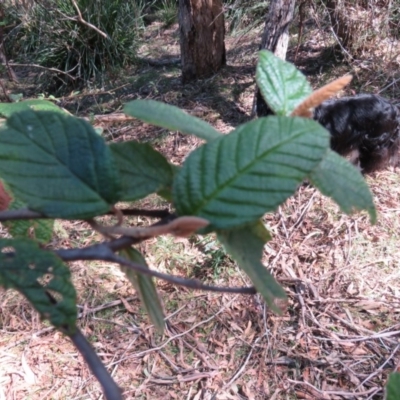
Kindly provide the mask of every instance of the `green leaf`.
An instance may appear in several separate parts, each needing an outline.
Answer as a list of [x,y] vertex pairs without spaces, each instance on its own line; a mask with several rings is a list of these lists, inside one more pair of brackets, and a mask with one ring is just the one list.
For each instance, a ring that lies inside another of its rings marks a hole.
[[372,224],[376,222],[376,209],[375,209],[372,195],[366,182],[361,173],[347,160],[331,150],[329,150],[319,165],[313,170],[309,176],[311,181],[323,194],[332,198],[340,207],[343,212],[349,214],[356,210],[368,210]]
[[13,103],[0,103],[0,117],[4,117],[6,118],[10,117],[13,113],[21,111],[30,110],[49,111],[53,111],[61,113],[66,114],[63,110],[53,103],[49,101],[36,99],[32,99]]
[[290,115],[301,102],[312,93],[312,88],[303,74],[293,65],[277,57],[272,53],[263,49],[259,54],[259,60],[256,69],[256,82],[264,99],[276,115]]
[[66,328],[74,330],[77,313],[76,308],[76,292],[71,282],[70,271],[57,256],[50,252],[40,249],[36,243],[27,239],[0,239],[0,285],[6,288],[13,288],[23,294],[40,314],[42,318],[48,319],[55,327]]
[[121,201],[133,201],[144,197],[152,193],[160,191],[170,190],[172,186],[173,176],[173,168],[161,154],[152,148],[149,144],[131,141],[109,145],[114,156],[119,172],[121,180],[122,192]]
[[[161,334],[164,330],[165,326],[165,318],[160,300],[152,278],[149,276],[137,273],[131,269],[120,265],[121,270],[125,273],[127,277],[134,287],[137,292],[147,311],[152,322]],[[147,264],[141,253],[134,248],[130,247],[121,251],[121,255],[134,262],[148,268]]]
[[391,373],[389,376],[388,382],[386,388],[386,393],[385,400],[396,400],[400,399],[400,372],[395,372],[397,373]]
[[174,180],[173,191],[174,203],[179,215],[195,215],[209,220],[213,228],[226,229],[257,220],[265,213],[274,210],[291,195],[302,181],[319,163],[326,152],[329,144],[329,133],[314,121],[301,118],[273,117],[261,118],[241,126],[231,133],[202,146],[190,154]]
[[[30,220],[20,220],[8,221],[2,222],[7,228],[9,232],[13,238],[30,238],[42,244],[47,244],[52,238],[54,224],[54,220],[50,219],[34,219]],[[21,201],[14,199],[9,205],[8,209],[12,210],[26,208],[26,204]]]
[[213,140],[221,136],[221,134],[210,125],[204,121],[186,113],[177,107],[152,100],[142,100],[138,99],[126,104],[124,108],[124,112],[129,115],[139,119],[147,123],[165,128],[172,131],[178,131],[182,133],[191,134],[208,141]]
[[55,218],[89,218],[107,212],[113,204],[119,200],[120,196],[119,178],[110,149],[101,138],[86,121],[63,114],[43,111],[25,111],[18,113],[14,113],[0,129],[0,175],[7,183],[16,197],[26,203],[30,209]]
[[261,262],[262,255],[265,242],[271,239],[268,232],[261,221],[256,222],[238,229],[234,229],[223,231],[217,231],[218,238],[224,246],[226,250],[236,261],[240,267],[244,270],[251,280],[259,293],[263,296],[269,307],[274,311],[280,314],[282,309],[276,303],[276,299],[287,299],[285,292]]

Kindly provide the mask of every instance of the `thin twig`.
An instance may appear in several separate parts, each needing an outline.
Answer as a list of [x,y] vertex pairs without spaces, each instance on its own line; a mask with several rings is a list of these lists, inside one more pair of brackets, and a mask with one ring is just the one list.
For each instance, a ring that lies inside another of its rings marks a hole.
[[289,230],[290,232],[289,239],[292,237],[296,230],[300,225],[304,219],[304,218],[308,211],[311,207],[313,205],[314,199],[317,193],[317,191],[314,191],[314,192],[310,198],[305,206],[303,207],[299,217]]
[[46,218],[46,217],[39,213],[28,209],[19,209],[15,210],[9,210],[1,211],[0,214],[0,221],[18,220],[25,219],[33,219]]
[[[342,323],[357,333],[361,331],[367,333],[371,338],[374,334],[374,332],[361,326],[357,325],[357,327],[340,317],[334,313],[328,310],[326,310],[326,314],[333,318]],[[381,331],[380,333],[384,333],[388,331],[390,330],[388,329],[396,329],[400,326],[398,324],[387,329]],[[392,344],[396,344],[398,340],[392,340],[387,338],[387,341]]]
[[[255,294],[257,290],[253,287],[223,287],[206,285],[195,279],[188,279],[177,276],[166,274],[152,270],[142,265],[133,262],[114,254],[110,244],[117,242],[121,240],[117,239],[110,242],[106,242],[80,249],[60,249],[54,251],[59,257],[65,261],[92,260],[112,262],[122,265],[139,273],[161,279],[171,283],[197,290],[203,290],[222,293],[230,293]],[[131,238],[126,238],[130,240],[134,241],[137,239]],[[126,239],[124,236],[122,239]]]
[[4,48],[3,43],[0,43],[0,62],[4,63],[6,67],[9,77],[10,80],[17,83],[19,82],[19,80],[16,74],[10,66],[10,62],[9,64],[8,59],[6,56]]
[[46,333],[53,331],[56,329],[53,325],[49,327],[45,328],[35,332],[29,332],[29,338],[25,337],[3,348],[2,347],[2,352],[7,352],[12,348],[18,346],[23,343],[27,342],[30,338],[37,338],[45,334]]
[[351,60],[355,59],[354,58],[343,46],[340,40],[337,36],[332,26],[330,28],[331,32],[333,35],[335,39],[339,45],[341,49],[350,59]]
[[0,87],[1,87],[5,97],[8,102],[11,102],[10,97],[9,97],[5,88],[3,84],[2,80],[0,80]]
[[[0,211],[0,221],[16,220],[27,219],[54,219],[54,218],[46,216],[38,212],[34,211],[24,208],[25,209],[10,210]],[[134,208],[132,209],[122,209],[118,210],[124,215],[129,216],[145,216],[155,218],[167,218],[172,216],[168,209],[156,210],[152,210],[138,209]],[[114,211],[110,211],[103,215],[115,215]]]
[[[155,218],[164,218],[171,217],[172,215],[168,209],[154,210],[138,209],[134,208],[132,209],[119,209],[119,211],[123,213],[124,216],[143,216]],[[112,215],[112,212],[107,213]]]
[[[223,390],[227,389],[241,376],[245,369],[251,357],[253,352],[256,345],[266,334],[263,334],[263,335],[259,337],[255,340],[253,345],[252,345],[248,354],[246,358],[241,366],[237,371],[231,378],[228,383],[224,385]],[[212,396],[215,397],[215,396],[216,395]]]
[[67,72],[63,71],[56,68],[49,67],[45,67],[40,65],[34,64],[27,64],[13,63],[9,63],[10,66],[25,67],[30,67],[42,69],[61,74],[67,76],[72,80],[76,80],[76,77],[74,77],[68,73],[69,72],[73,71],[73,69]]
[[84,25],[95,31],[106,39],[109,39],[109,36],[105,33],[100,30],[100,29],[86,21],[82,16],[81,12],[75,0],[71,0],[76,10],[77,10],[78,16],[72,17],[70,17],[64,14],[58,10],[57,11],[67,19],[70,20],[82,23]]
[[400,78],[393,80],[392,82],[378,91],[377,94],[380,94],[385,91],[389,88],[394,85],[400,81]]
[[133,358],[137,358],[162,349],[167,346],[170,342],[179,338],[191,332],[200,326],[206,324],[216,318],[220,314],[224,312],[233,302],[237,300],[237,296],[234,296],[228,303],[219,309],[216,313],[212,315],[208,318],[194,325],[187,330],[169,338],[165,342],[158,346],[150,349],[144,350],[135,354],[125,357],[123,357],[116,361],[108,364],[108,367],[126,360]]
[[394,356],[396,354],[400,347],[400,344],[398,344],[387,359],[385,361],[382,365],[361,382],[356,388],[355,390],[357,390],[361,387],[368,381],[375,376],[381,373],[382,373],[383,368],[385,367]]
[[110,375],[92,347],[85,337],[77,327],[76,332],[69,336],[71,340],[84,359],[88,365],[93,374],[102,386],[105,397],[109,400],[122,400],[123,398],[121,392],[121,390]]
[[362,342],[370,340],[377,339],[387,338],[393,336],[400,335],[400,331],[395,331],[391,332],[381,333],[381,332],[374,335],[362,337],[356,336],[350,336],[339,333],[336,333],[337,336],[340,336],[345,338],[346,339],[326,338],[316,336],[314,336],[314,338],[322,341],[331,341],[337,343],[348,343],[349,340],[355,342]]
[[108,226],[102,225],[93,220],[89,220],[87,221],[94,230],[103,234],[104,236],[113,238],[114,235],[123,236],[127,236],[139,239],[146,238],[150,238],[170,234],[174,236],[189,237],[197,231],[209,225],[209,221],[203,218],[192,216],[183,216],[174,218],[170,221],[160,224],[149,226],[131,227],[121,226],[122,218],[122,214],[120,213],[121,218],[116,225]]
[[98,96],[104,95],[105,94],[114,95],[116,91],[127,86],[131,85],[131,83],[127,83],[114,88],[113,88],[109,90],[105,90],[93,92],[86,93],[74,94],[64,96],[57,98],[60,100],[77,99],[79,98],[93,96],[93,97]]
[[293,380],[288,378],[287,381],[291,383],[299,385],[306,386],[312,390],[312,391],[316,392],[325,397],[325,395],[335,395],[344,396],[346,397],[351,396],[351,398],[355,398],[358,396],[366,395],[371,393],[372,392],[377,390],[376,386],[372,388],[363,392],[351,392],[339,391],[321,390],[312,385],[306,381],[299,381]]

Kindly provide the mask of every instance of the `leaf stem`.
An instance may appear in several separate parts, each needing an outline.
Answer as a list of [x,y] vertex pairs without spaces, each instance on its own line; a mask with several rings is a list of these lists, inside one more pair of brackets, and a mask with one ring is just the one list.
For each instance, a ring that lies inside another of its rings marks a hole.
[[104,395],[107,400],[122,400],[123,398],[121,392],[121,390],[115,382],[101,361],[93,348],[78,328],[76,328],[75,332],[69,336],[71,340],[88,365],[93,374],[102,386]]

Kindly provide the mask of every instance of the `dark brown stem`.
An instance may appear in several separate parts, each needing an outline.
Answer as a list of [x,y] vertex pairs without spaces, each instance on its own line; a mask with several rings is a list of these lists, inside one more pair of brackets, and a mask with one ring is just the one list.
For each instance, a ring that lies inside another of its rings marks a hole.
[[98,260],[116,263],[124,266],[142,274],[158,278],[166,281],[175,284],[193,289],[200,290],[224,293],[256,294],[256,289],[253,287],[223,287],[206,285],[195,279],[189,279],[167,274],[152,270],[145,266],[133,262],[114,254],[115,251],[125,248],[138,240],[128,237],[122,237],[122,238],[87,247],[82,249],[62,249],[54,251],[59,257],[65,261],[90,260]]

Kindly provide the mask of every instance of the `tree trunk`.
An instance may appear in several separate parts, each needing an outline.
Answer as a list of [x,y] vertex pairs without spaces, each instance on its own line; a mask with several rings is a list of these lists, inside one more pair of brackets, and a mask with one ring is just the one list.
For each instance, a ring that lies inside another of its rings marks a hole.
[[223,10],[222,5],[222,0],[179,0],[179,17],[181,58],[182,70],[182,82],[185,83],[200,78],[206,78],[213,75],[225,65],[226,61],[224,38],[225,31]]
[[[268,12],[266,17],[266,21],[261,43],[260,50],[265,49],[271,51],[278,57],[285,60],[289,41],[289,26],[292,21],[294,12],[295,0],[271,0]],[[264,100],[258,88],[257,88],[253,105],[253,115],[264,116],[272,114],[272,112]]]

